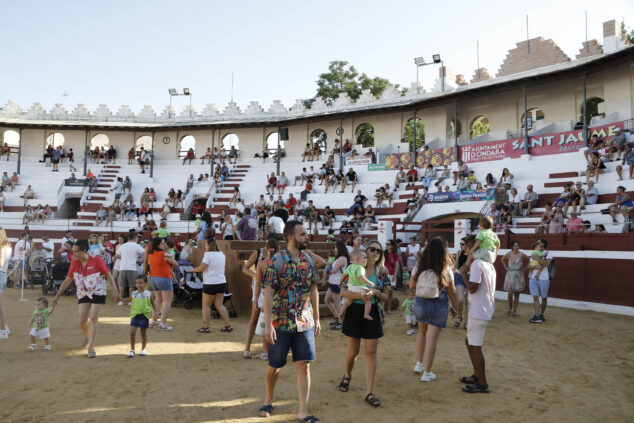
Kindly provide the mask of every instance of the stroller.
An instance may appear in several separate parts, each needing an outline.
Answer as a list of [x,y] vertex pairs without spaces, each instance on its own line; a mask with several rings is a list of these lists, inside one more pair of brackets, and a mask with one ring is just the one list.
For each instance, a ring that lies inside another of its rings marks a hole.
[[191,262],[184,260],[179,260],[179,265],[175,273],[175,280],[177,281],[174,285],[174,298],[173,305],[176,305],[179,301],[183,301],[183,304],[186,309],[191,309],[193,306],[195,301],[200,302],[202,298],[202,289],[203,285],[201,280],[196,273],[186,273],[185,270],[191,270],[194,268]]
[[[66,279],[71,264],[59,257],[53,259],[51,272],[51,276],[48,280],[48,283],[42,285],[42,291],[43,295],[47,295],[50,292],[56,295],[62,283]],[[75,295],[75,286],[73,282],[62,295]]]
[[30,269],[28,282],[32,290],[35,284],[39,284],[45,287],[48,283],[49,277],[49,273],[47,265],[46,258],[42,256],[36,256],[29,260],[29,267]]

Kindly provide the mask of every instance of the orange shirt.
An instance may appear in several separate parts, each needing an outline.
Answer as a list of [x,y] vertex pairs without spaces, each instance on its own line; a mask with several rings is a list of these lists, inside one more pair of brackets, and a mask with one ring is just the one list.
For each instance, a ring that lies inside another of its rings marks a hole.
[[173,274],[172,267],[164,258],[165,251],[156,251],[148,255],[148,262],[150,269],[150,277],[157,277],[172,278]]

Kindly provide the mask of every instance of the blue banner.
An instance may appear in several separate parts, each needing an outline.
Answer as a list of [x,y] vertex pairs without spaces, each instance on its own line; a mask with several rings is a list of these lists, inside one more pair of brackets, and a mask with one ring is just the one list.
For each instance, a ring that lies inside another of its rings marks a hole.
[[483,191],[478,191],[472,190],[457,192],[444,192],[432,193],[427,195],[427,202],[430,203],[456,202],[467,201],[486,201],[493,193],[494,189],[490,189]]

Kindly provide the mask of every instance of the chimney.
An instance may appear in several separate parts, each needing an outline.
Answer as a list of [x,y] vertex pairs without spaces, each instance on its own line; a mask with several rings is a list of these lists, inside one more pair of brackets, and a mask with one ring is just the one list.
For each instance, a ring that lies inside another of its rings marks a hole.
[[610,53],[621,49],[626,47],[624,41],[620,32],[620,28],[617,24],[616,20],[611,20],[603,23],[603,49],[604,53]]

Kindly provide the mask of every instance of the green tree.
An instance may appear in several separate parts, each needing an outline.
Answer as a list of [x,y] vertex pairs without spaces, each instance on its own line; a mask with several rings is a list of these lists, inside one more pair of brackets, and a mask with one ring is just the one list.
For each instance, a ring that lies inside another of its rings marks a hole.
[[487,118],[482,116],[475,119],[472,125],[471,138],[473,138],[479,135],[485,134],[489,132],[490,124]]
[[[416,149],[418,149],[425,145],[425,125],[422,120],[417,118],[416,121]],[[408,145],[409,151],[413,151],[414,127],[414,119],[410,119],[407,123],[405,127],[405,132],[404,137]]]
[[377,76],[373,78],[368,77],[364,72],[359,78],[359,85],[361,90],[369,89],[373,96],[377,98],[380,96],[390,83],[388,79],[382,78]]
[[632,45],[634,44],[634,29],[630,30],[626,26],[624,21],[622,21],[620,26],[621,32],[622,37],[624,38],[627,44]]
[[356,143],[360,144],[364,147],[374,147],[374,129],[372,125],[367,123],[363,123],[357,127],[356,132],[355,130]]

